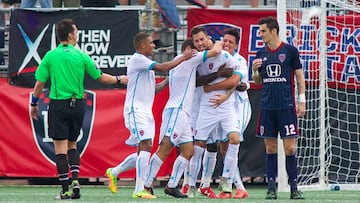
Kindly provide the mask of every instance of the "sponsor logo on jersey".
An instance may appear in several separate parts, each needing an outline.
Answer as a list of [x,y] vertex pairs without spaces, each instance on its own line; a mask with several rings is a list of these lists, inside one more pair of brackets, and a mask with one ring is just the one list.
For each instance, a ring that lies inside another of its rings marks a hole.
[[[38,105],[39,111],[38,120],[35,120],[30,117],[32,128],[33,133],[36,144],[42,155],[50,162],[55,165],[55,152],[53,143],[53,139],[49,137],[48,130],[48,108],[50,100],[49,97],[49,89],[44,89],[39,98]],[[88,145],[91,136],[94,118],[95,112],[95,92],[89,91],[86,90],[84,99],[86,100],[86,109],[83,124],[79,135],[77,141],[77,148],[81,156],[85,151]],[[31,97],[33,92],[30,92],[30,99]]]

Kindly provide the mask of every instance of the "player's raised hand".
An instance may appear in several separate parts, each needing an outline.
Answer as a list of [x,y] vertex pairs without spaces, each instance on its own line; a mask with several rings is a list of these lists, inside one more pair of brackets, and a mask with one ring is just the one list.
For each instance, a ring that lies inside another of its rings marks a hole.
[[251,70],[256,71],[261,67],[262,63],[262,59],[260,58],[256,58],[255,60],[254,58],[252,65],[253,63],[252,68],[253,69]]

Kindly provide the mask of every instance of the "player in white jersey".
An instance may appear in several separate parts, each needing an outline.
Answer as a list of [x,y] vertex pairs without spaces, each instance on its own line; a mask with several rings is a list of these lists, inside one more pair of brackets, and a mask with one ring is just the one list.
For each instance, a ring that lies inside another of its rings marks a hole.
[[[167,71],[178,65],[182,62],[192,57],[192,50],[186,50],[181,57],[179,57],[171,61],[163,63],[158,63],[147,58],[152,55],[155,46],[151,38],[148,34],[141,32],[134,37],[134,46],[136,51],[130,59],[127,65],[127,75],[128,79],[126,99],[125,100],[124,113],[125,125],[131,133],[125,144],[136,145],[138,149],[138,156],[136,160],[136,183],[135,190],[133,194],[133,198],[157,198],[144,189],[144,185],[145,173],[147,169],[155,131],[155,125],[152,111],[152,107],[155,94],[155,71]],[[112,192],[116,192],[116,189],[112,190],[110,188],[116,188],[116,177],[112,174],[111,169],[106,171],[106,173],[109,178],[110,183],[109,188]]]
[[[238,47],[239,37],[239,33],[236,29],[232,28],[225,31],[223,39],[224,49],[231,53],[233,57],[239,65],[239,67],[244,73],[244,77],[241,81],[236,88],[235,95],[235,105],[236,113],[238,117],[238,121],[240,137],[240,141],[242,142],[244,138],[243,137],[244,132],[250,120],[251,114],[251,108],[249,98],[246,90],[250,87],[248,80],[248,68],[247,64],[246,59],[236,52],[236,48]],[[247,198],[248,194],[241,180],[239,168],[236,168],[234,176],[234,183],[236,187],[236,194],[232,197],[237,198]],[[228,95],[232,94],[233,91],[229,91],[228,94],[218,95],[218,97],[212,98],[211,101],[214,105],[214,108],[218,106],[228,98]],[[225,155],[228,143],[227,140],[220,140],[220,152],[223,158]],[[217,84],[204,87],[207,91],[216,90],[216,86],[220,86],[221,82]],[[219,197],[229,197],[232,195],[229,193],[225,193],[221,192]]]
[[[194,155],[191,161],[190,170],[191,178],[189,182],[190,187],[189,194],[192,193],[192,189],[195,185],[193,180],[196,179],[197,171],[192,169],[192,165],[199,169],[199,162],[195,160],[200,160],[205,149],[209,133],[214,130],[216,126],[220,125],[228,135],[227,135],[232,142],[239,144],[239,137],[234,106],[234,99],[224,103],[220,108],[215,109],[210,106],[209,99],[216,94],[225,93],[226,89],[232,88],[238,83],[242,73],[237,71],[229,79],[223,78],[218,78],[209,84],[217,83],[226,79],[228,86],[224,85],[224,90],[214,91],[216,92],[203,93],[201,97],[199,117],[196,124],[196,134],[194,138],[195,140]],[[219,66],[225,63],[229,66],[235,68],[235,63],[230,54],[223,50],[222,53],[216,57],[206,60],[198,70],[200,75],[207,75],[215,72],[218,70]],[[194,44],[197,48],[201,46],[203,39],[208,37],[205,30],[195,29],[191,31]],[[229,177],[235,167],[229,167],[235,164],[231,157],[225,160],[226,166],[229,166],[228,170],[224,170],[223,177]],[[201,193],[206,195],[211,198],[217,198],[216,194],[210,189],[210,182],[209,184],[199,189]],[[236,150],[233,146],[228,148],[232,150]],[[214,162],[213,168],[215,166]],[[198,163],[193,164],[194,162]]]
[[[150,160],[148,169],[146,173],[145,188],[150,188],[163,162],[172,150],[174,146],[180,146],[181,153],[175,161],[169,181],[164,191],[167,194],[179,198],[184,198],[188,197],[178,191],[177,186],[185,168],[186,168],[193,153],[193,140],[190,122],[190,114],[192,106],[193,98],[195,92],[196,72],[196,66],[211,57],[213,57],[220,53],[222,49],[222,43],[217,43],[210,51],[198,52],[196,56],[180,64],[169,72],[169,83],[170,95],[163,112],[162,123],[160,131],[160,144],[156,152],[152,156]],[[182,52],[191,47],[193,47],[192,40],[186,40],[182,46]]]

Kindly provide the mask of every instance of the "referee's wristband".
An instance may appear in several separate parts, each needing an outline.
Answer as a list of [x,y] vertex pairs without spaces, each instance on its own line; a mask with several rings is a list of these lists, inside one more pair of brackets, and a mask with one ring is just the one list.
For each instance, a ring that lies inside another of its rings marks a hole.
[[37,106],[37,101],[38,103],[39,98],[35,97],[32,93],[31,102],[31,106]]

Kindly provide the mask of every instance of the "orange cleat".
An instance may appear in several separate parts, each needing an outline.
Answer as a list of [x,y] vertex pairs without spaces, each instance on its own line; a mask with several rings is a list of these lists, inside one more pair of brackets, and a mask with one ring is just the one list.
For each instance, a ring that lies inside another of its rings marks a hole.
[[246,190],[238,189],[237,188],[235,196],[233,196],[233,198],[237,198],[241,199],[244,198],[248,198],[248,192]]
[[203,188],[200,187],[198,190],[200,194],[208,197],[209,198],[218,198],[218,197],[214,191],[213,191],[211,187],[207,187]]
[[232,193],[230,192],[231,193],[227,192],[220,192],[220,195],[219,193],[218,198],[227,199],[231,198],[232,197]]

